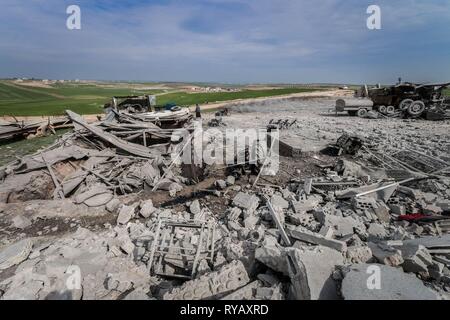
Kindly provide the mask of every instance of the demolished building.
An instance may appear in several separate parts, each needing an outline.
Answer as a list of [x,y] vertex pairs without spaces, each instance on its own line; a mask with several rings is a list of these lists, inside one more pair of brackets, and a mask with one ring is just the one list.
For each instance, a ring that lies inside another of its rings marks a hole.
[[[66,134],[52,146],[0,168],[6,174],[0,188],[0,212],[4,234],[0,251],[0,299],[171,299],[237,299],[241,300],[324,299],[446,299],[450,285],[450,238],[448,224],[450,197],[449,158],[421,154],[418,150],[390,150],[365,138],[349,139],[350,135],[342,135],[335,144],[341,151],[323,158],[321,165],[308,164],[315,169],[301,175],[290,169],[283,183],[275,183],[266,171],[268,154],[257,165],[244,156],[244,162],[231,166],[202,165],[202,175],[186,174],[170,154],[191,143],[191,137],[177,135],[179,128],[193,133],[192,121],[175,117],[175,127],[168,128],[139,114],[114,113],[97,123],[88,123],[80,116],[68,110],[68,116],[74,124],[74,131]],[[374,267],[382,273],[381,290],[367,289],[367,271]],[[297,123],[292,121],[272,121],[269,125],[288,130]],[[316,153],[299,150],[296,156],[312,163]],[[80,274],[79,281],[68,287],[67,282],[72,274]],[[282,135],[279,140],[289,146],[291,140]],[[206,143],[216,143],[210,136]]]

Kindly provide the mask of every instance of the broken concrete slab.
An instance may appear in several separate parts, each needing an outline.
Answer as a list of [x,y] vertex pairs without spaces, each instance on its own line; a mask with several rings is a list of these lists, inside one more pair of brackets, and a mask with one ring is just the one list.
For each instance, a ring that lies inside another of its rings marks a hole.
[[256,210],[259,204],[259,198],[255,195],[250,195],[244,192],[239,192],[234,198],[232,204],[242,209],[244,209],[250,212],[252,212]]
[[343,236],[354,234],[356,228],[360,228],[358,229],[363,230],[366,228],[362,222],[358,221],[351,217],[345,217],[328,214],[323,210],[315,210],[313,214],[316,219],[321,223],[323,227],[330,227],[334,229],[334,234],[338,237],[345,237]]
[[333,300],[338,299],[337,288],[335,281],[331,277],[336,265],[342,265],[344,261],[341,253],[333,249],[321,246],[312,248],[294,249],[287,249],[286,254],[287,264],[291,281],[293,298],[297,300]]
[[203,275],[193,280],[185,282],[181,287],[174,288],[170,293],[166,293],[163,298],[165,300],[179,300],[208,299],[219,299],[226,295],[247,284],[250,280],[242,261],[235,260],[220,269],[220,270]]
[[305,199],[297,201],[292,200],[291,203],[295,213],[301,214],[306,213],[317,208],[322,201],[322,197],[321,197],[317,195],[312,195]]
[[197,199],[196,199],[190,204],[189,208],[190,212],[194,215],[197,215],[201,213],[201,209],[199,200]]
[[369,262],[372,258],[373,254],[370,248],[366,246],[351,246],[347,248],[346,256],[350,263],[355,264],[361,263],[365,263]]
[[226,181],[227,185],[230,186],[234,185],[235,183],[235,177],[230,175],[231,176],[227,176]]
[[286,209],[289,207],[289,203],[281,196],[276,194],[274,194],[271,198],[270,200],[274,208]]
[[149,199],[144,201],[143,201],[140,206],[140,210],[139,212],[141,216],[145,218],[149,218],[151,215],[157,211],[157,208],[155,208],[151,199]]
[[395,267],[399,266],[404,262],[401,251],[384,243],[377,243],[369,242],[368,245],[371,250],[373,255],[377,260],[379,262],[386,265]]
[[222,298],[221,300],[250,300],[254,298],[257,289],[263,286],[261,281],[257,280],[256,280],[252,282]]
[[430,236],[413,239],[409,240],[406,240],[402,243],[407,244],[419,244],[424,246],[428,249],[431,249],[446,248],[450,247],[450,234],[444,234],[446,235],[438,236]]
[[33,241],[29,239],[23,239],[0,249],[0,270],[4,270],[20,263],[27,259],[31,252],[33,245]]
[[320,245],[334,249],[340,252],[344,252],[347,250],[347,246],[345,242],[333,239],[328,239],[321,235],[317,233],[312,232],[304,228],[300,227],[296,227],[295,229],[288,229],[287,232],[292,238],[305,242],[311,243],[313,244]]
[[388,235],[388,233],[384,226],[378,223],[372,223],[368,226],[370,227],[367,229],[369,236],[369,241],[380,240],[384,240]]
[[75,197],[74,201],[77,205],[83,203],[90,207],[96,207],[100,206],[105,205],[113,199],[113,195],[112,192],[102,185],[96,185],[89,188],[89,189]]
[[274,246],[263,246],[257,248],[255,252],[255,259],[267,266],[273,270],[281,273],[285,275],[289,275],[286,262],[284,250],[278,247]]
[[406,244],[398,248],[402,254],[404,261],[402,267],[405,272],[422,273],[428,273],[428,267],[433,264],[433,259],[431,255],[428,251],[423,245],[411,244]]
[[116,198],[113,198],[112,200],[107,203],[105,207],[107,211],[109,211],[111,213],[115,213],[119,208],[121,204],[120,200]]
[[117,223],[120,225],[123,225],[127,223],[134,217],[135,213],[135,207],[126,205],[122,205],[122,206],[120,209],[119,214],[117,219]]
[[400,269],[384,265],[374,264],[358,264],[350,267],[349,271],[346,273],[341,285],[341,293],[345,300],[437,300],[438,296],[435,292],[425,286],[415,275],[405,273]]
[[224,180],[219,179],[219,180],[216,181],[215,184],[218,189],[222,190],[226,189],[227,185],[227,182]]

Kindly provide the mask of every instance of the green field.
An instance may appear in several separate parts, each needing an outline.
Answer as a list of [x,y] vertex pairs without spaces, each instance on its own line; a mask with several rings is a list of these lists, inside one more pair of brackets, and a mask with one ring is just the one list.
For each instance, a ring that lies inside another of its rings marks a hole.
[[107,88],[94,85],[56,85],[52,88],[25,87],[9,82],[0,82],[0,115],[30,116],[51,115],[59,115],[64,114],[64,110],[69,109],[82,114],[90,114],[101,113],[103,106],[112,96],[119,95],[154,94],[161,93],[161,90],[157,90],[137,91],[130,88]]
[[282,88],[262,90],[244,90],[237,92],[189,93],[179,91],[166,93],[162,90],[137,90],[125,85],[123,87],[104,84],[100,85],[94,84],[76,84],[72,83],[62,84],[56,84],[49,88],[33,87],[20,85],[7,81],[0,81],[0,116],[8,115],[23,116],[62,115],[66,109],[82,114],[94,114],[103,112],[103,105],[113,96],[117,96],[151,94],[158,94],[157,100],[157,104],[161,106],[171,102],[182,106],[218,102],[239,99],[244,99],[282,95],[296,93],[316,91],[320,89],[302,88]]
[[446,96],[450,96],[450,89],[446,89],[445,91],[444,89],[444,93]]
[[173,102],[179,105],[192,105],[226,101],[238,99],[247,99],[292,94],[294,93],[311,92],[319,89],[303,88],[282,88],[280,89],[256,90],[244,90],[237,92],[192,93],[186,93],[182,92],[170,93],[159,96],[158,95],[157,102],[160,106],[170,102]]

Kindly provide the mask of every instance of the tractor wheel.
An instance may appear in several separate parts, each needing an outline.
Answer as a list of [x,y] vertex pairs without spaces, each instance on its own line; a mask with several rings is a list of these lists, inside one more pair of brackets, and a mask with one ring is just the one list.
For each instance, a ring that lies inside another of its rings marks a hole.
[[415,101],[409,105],[408,109],[407,110],[408,114],[413,117],[417,117],[421,115],[424,111],[426,107],[424,102],[419,100],[417,101]]
[[411,99],[405,99],[401,101],[399,105],[400,110],[404,111],[408,109],[408,108],[414,101]]
[[393,106],[388,106],[386,109],[386,113],[390,115],[390,114],[394,114],[395,112],[395,107]]
[[357,116],[361,118],[364,118],[367,114],[367,110],[365,109],[359,109],[357,112]]
[[385,114],[387,110],[387,107],[383,105],[378,107],[378,111],[383,114]]

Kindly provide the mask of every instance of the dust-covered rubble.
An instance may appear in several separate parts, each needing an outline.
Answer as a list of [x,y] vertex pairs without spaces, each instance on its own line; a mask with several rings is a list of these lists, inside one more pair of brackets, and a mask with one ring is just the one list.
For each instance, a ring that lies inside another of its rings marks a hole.
[[[356,129],[363,134],[361,147],[353,153],[327,153],[337,145],[327,143],[322,153],[306,153],[298,160],[280,158],[281,168],[288,173],[275,176],[259,174],[262,168],[248,163],[232,168],[203,167],[187,170],[169,159],[169,152],[180,147],[179,142],[173,143],[164,129],[136,118],[120,118],[114,122],[87,124],[77,114],[69,113],[77,129],[46,150],[14,162],[4,168],[5,180],[0,186],[0,227],[3,233],[0,250],[0,299],[166,299],[231,299],[247,300],[270,299],[448,299],[450,287],[450,240],[449,227],[450,179],[444,166],[450,158],[444,147],[436,148],[433,155],[419,147],[409,153],[398,153],[412,147],[405,137],[396,140],[383,132],[374,133],[375,128]],[[325,130],[316,119],[304,119],[271,121],[284,131]],[[331,129],[336,141],[343,133],[338,131],[341,120],[325,118],[325,124],[339,124]],[[223,118],[227,128],[235,126],[239,117]],[[146,130],[159,136],[154,146]],[[446,139],[442,137],[429,143],[433,147]],[[53,219],[59,221],[57,225],[44,224]],[[413,127],[417,122],[409,121],[401,123]],[[261,114],[262,122],[273,116]],[[143,130],[135,133],[136,126]]]

